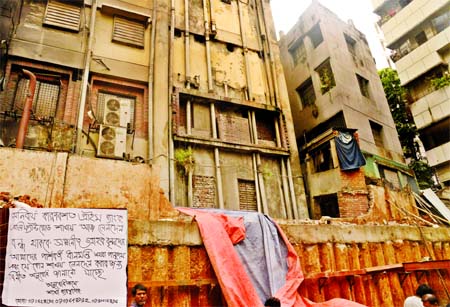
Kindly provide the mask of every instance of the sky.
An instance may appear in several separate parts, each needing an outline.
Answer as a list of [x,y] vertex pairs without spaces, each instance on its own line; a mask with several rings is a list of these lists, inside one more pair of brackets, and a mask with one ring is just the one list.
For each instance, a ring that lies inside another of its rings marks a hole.
[[[338,15],[339,18],[346,22],[351,18],[355,26],[359,31],[366,35],[372,54],[376,61],[377,69],[388,67],[387,60],[374,25],[377,20],[377,15],[372,13],[373,9],[371,0],[319,0],[320,3]],[[295,24],[300,16],[311,3],[311,0],[271,0],[271,4],[273,16],[277,33],[280,31],[287,33]]]

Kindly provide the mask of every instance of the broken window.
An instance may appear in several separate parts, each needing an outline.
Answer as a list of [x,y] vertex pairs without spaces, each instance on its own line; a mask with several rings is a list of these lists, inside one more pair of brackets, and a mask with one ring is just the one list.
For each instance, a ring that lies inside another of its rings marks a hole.
[[352,56],[353,61],[356,63],[357,63],[356,43],[356,41],[352,38],[346,34],[344,34],[345,39],[347,46],[347,47],[349,51]]
[[319,219],[324,216],[326,216],[334,218],[339,218],[340,216],[337,194],[332,194],[328,195],[318,196],[314,197],[314,202],[316,207],[320,208],[320,216],[315,216],[312,218],[316,219]]
[[255,185],[255,181],[251,180],[238,179],[239,204],[239,209],[241,210],[252,211],[257,211],[256,192]]
[[302,39],[299,39],[294,45],[294,46],[289,49],[289,52],[293,60],[294,64],[294,66],[296,66],[300,63],[304,63],[306,60],[306,50]]
[[382,127],[380,124],[370,121],[369,121],[373,136],[375,145],[379,147],[384,147],[383,134]]
[[115,15],[114,19],[112,39],[113,42],[116,42],[131,46],[142,48],[144,47],[144,43],[145,27],[143,23],[136,21],[129,20]]
[[369,81],[363,77],[357,74],[356,75],[358,82],[361,94],[365,97],[370,99]]
[[331,148],[330,141],[326,143],[321,145],[313,150],[311,150],[310,155],[312,159],[314,170],[313,168],[314,173],[316,173],[326,171],[334,168],[333,165],[333,161],[331,152]]
[[329,91],[336,85],[329,57],[328,59],[318,66],[315,70],[319,77],[321,84],[321,93],[323,94]]
[[317,24],[308,32],[308,36],[309,36],[314,47],[315,48],[316,48],[323,42],[323,38],[321,30],[319,24]]
[[264,112],[256,112],[256,124],[258,139],[258,143],[265,145],[272,146],[276,146],[275,120],[274,115]]
[[307,106],[311,106],[315,104],[316,98],[313,85],[312,80],[313,79],[309,78],[296,90],[300,98],[303,108],[306,108]]
[[81,10],[81,6],[73,5],[67,2],[58,1],[50,0],[47,5],[43,23],[44,25],[51,26],[64,29],[78,32],[80,28]]

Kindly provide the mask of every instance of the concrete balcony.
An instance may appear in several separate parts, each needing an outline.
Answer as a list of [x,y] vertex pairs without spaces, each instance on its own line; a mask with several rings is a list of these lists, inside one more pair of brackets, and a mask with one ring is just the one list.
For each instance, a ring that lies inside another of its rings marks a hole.
[[431,1],[427,0],[414,0],[401,10],[397,14],[387,21],[380,27],[385,36],[385,40],[387,48],[392,48],[395,43],[409,32],[420,25],[430,16],[441,9],[446,5],[448,5],[448,0],[435,0]]
[[450,86],[447,87],[440,89],[429,94],[423,97],[415,102],[411,105],[411,111],[414,118],[415,123],[418,129],[421,129],[446,117],[450,116]]
[[434,148],[426,152],[428,161],[431,166],[435,166],[441,164],[450,160],[450,157],[448,153],[450,152],[450,142],[448,142],[440,146]]
[[399,76],[403,86],[424,73],[437,66],[442,64],[446,64],[444,57],[440,55],[440,51],[448,47],[450,40],[450,26],[448,28],[431,38],[426,42],[403,57],[395,63],[396,65]]

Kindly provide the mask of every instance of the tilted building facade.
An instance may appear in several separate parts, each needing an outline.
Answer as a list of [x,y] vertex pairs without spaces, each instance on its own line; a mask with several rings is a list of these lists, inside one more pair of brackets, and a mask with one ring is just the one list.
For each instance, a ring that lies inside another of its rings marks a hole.
[[[335,217],[350,217],[365,213],[367,209],[367,192],[364,177],[386,181],[397,188],[401,188],[415,181],[405,162],[394,122],[368,45],[364,35],[356,29],[352,22],[345,23],[317,1],[313,1],[299,19],[296,25],[287,34],[281,34],[280,42],[281,58],[285,73],[298,144],[307,179],[308,195],[311,207],[312,216],[318,218],[324,215]],[[340,130],[357,131],[358,142],[366,160],[366,165],[357,172],[342,172],[340,168],[334,140],[335,131]]]
[[236,210],[255,210],[280,218],[308,218],[293,124],[268,1],[220,1],[147,0],[133,1],[107,0],[43,1],[12,1],[18,19],[10,23],[14,29],[7,35],[8,51],[4,73],[6,77],[5,89],[0,93],[1,137],[4,146],[15,146],[17,132],[30,82],[24,70],[36,75],[37,83],[24,148],[67,152],[95,158],[126,160],[132,163],[143,162],[159,168],[162,188],[173,204],[181,206],[222,208]]

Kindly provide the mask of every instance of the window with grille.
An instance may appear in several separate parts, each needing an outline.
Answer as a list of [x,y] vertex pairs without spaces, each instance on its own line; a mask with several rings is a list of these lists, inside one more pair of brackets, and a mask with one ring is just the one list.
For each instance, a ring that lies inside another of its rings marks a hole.
[[80,28],[81,10],[80,6],[73,5],[66,2],[51,0],[49,0],[47,6],[43,23],[44,25],[56,27],[78,32]]
[[103,92],[98,93],[97,110],[97,119],[101,123],[105,125],[115,126],[120,127],[126,127],[132,130],[135,128],[135,110],[136,98],[132,97],[128,97],[111,94]]
[[367,98],[371,99],[370,98],[369,83],[369,81],[368,80],[361,76],[357,74],[356,74],[360,90],[361,94]]
[[301,101],[303,108],[306,108],[307,106],[311,106],[315,104],[316,98],[312,81],[312,79],[310,78],[304,82],[298,89],[297,87],[297,92],[301,100]]
[[[34,97],[32,105],[32,116],[36,118],[48,118],[56,116],[57,107],[59,98],[60,89],[60,85],[58,84],[41,81],[37,81],[36,86]],[[22,78],[19,81],[16,88],[16,94],[14,98],[13,109],[14,110],[22,113],[24,106],[25,101],[28,94],[29,79]]]
[[255,181],[251,180],[238,179],[239,202],[239,209],[241,210],[252,211],[257,211],[256,192],[255,185]]
[[145,28],[144,24],[136,21],[134,21],[117,16],[115,16],[114,19],[113,32],[112,37],[112,41],[135,47],[144,48],[144,42]]

